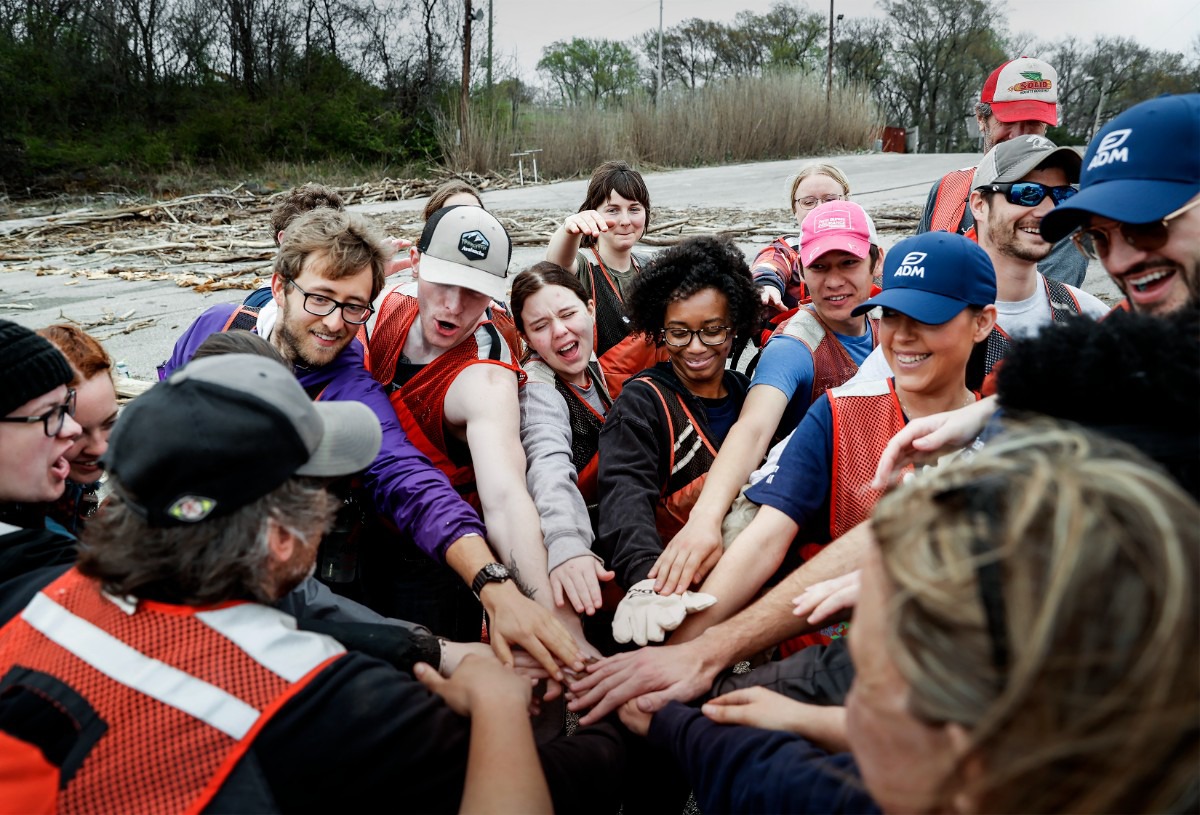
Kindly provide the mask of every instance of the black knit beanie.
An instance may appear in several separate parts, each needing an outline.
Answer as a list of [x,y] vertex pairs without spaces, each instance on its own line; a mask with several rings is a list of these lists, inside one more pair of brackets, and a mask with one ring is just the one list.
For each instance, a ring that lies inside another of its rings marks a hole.
[[66,359],[49,341],[26,328],[10,321],[0,319],[0,415],[6,416],[18,407],[71,381],[74,374]]

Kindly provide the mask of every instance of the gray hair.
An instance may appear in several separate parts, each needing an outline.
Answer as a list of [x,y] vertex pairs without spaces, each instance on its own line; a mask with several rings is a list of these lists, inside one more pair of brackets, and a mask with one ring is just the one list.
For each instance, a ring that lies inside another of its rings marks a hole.
[[270,603],[277,599],[269,594],[267,534],[271,520],[304,539],[316,540],[330,525],[338,505],[325,488],[325,479],[292,478],[270,493],[224,517],[169,527],[153,527],[115,494],[86,528],[77,566],[82,573],[100,581],[109,593],[119,596],[130,595],[185,605],[204,605],[238,599]]

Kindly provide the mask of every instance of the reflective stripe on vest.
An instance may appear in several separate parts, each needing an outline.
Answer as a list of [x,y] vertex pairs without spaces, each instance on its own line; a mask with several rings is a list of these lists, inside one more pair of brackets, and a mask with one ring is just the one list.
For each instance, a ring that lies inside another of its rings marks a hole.
[[65,776],[56,803],[57,812],[198,812],[210,801],[263,727],[280,708],[346,650],[329,637],[295,630],[295,620],[279,611],[254,603],[236,603],[207,611],[147,601],[134,604],[103,594],[97,583],[72,569],[34,597],[24,610],[0,631],[0,672],[19,688],[24,686],[23,675],[50,677],[61,685],[41,685],[37,693],[65,711],[70,708],[52,692],[57,686],[85,701],[104,726],[87,748],[72,776]]
[[698,499],[717,453],[717,447],[706,435],[678,393],[672,389],[661,387],[647,374],[636,379],[649,386],[658,398],[664,414],[670,447],[667,482],[662,486],[656,509],[656,527],[662,542],[665,546],[686,523],[691,509]]
[[944,176],[939,184],[930,221],[930,231],[944,231],[961,234],[963,230],[961,227],[975,172],[975,167],[953,171]]

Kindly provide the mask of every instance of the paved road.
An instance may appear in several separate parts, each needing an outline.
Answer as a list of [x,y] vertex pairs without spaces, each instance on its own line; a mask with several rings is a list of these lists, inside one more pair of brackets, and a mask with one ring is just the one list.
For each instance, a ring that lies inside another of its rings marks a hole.
[[[136,378],[153,379],[156,364],[168,356],[176,337],[201,311],[218,302],[240,301],[246,292],[233,290],[202,294],[166,281],[92,280],[46,276],[24,271],[8,271],[0,274],[0,304],[27,304],[33,308],[16,310],[0,307],[0,316],[36,328],[69,318],[81,321],[95,320],[107,312],[120,315],[135,309],[134,319],[158,317],[156,325],[103,339],[106,347]],[[786,209],[786,178],[806,161],[782,161],[680,170],[647,174],[646,179],[654,205],[671,208],[702,207],[744,207],[751,210]],[[885,204],[922,203],[933,180],[950,170],[975,163],[977,156],[970,154],[924,155],[868,154],[832,158],[852,180],[855,199],[868,209]],[[495,211],[534,210],[575,211],[584,196],[586,179],[484,193],[485,205]],[[419,210],[424,207],[425,198],[353,208],[369,214]],[[1116,289],[1095,263],[1084,288],[1110,300]],[[523,269],[542,258],[542,249],[517,247],[513,255],[513,268]],[[0,233],[13,228],[17,221],[0,221]],[[759,247],[745,243],[741,248],[751,256]],[[102,327],[95,330],[101,338],[108,332]]]

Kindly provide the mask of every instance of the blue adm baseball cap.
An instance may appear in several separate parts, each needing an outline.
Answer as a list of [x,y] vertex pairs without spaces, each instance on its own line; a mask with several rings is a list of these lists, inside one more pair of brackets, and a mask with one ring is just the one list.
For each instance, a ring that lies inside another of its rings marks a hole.
[[1138,104],[1113,119],[1092,140],[1084,157],[1079,193],[1046,214],[1041,223],[1041,234],[1047,241],[1056,242],[1086,223],[1092,214],[1133,225],[1155,222],[1176,210],[1200,192],[1200,93],[1160,97]]
[[996,279],[993,265],[986,252],[970,239],[944,231],[923,233],[900,241],[887,252],[884,263],[882,292],[855,308],[851,314],[858,316],[875,307],[894,310],[924,324],[939,325],[952,319],[968,306],[982,306],[994,304],[996,297]]

